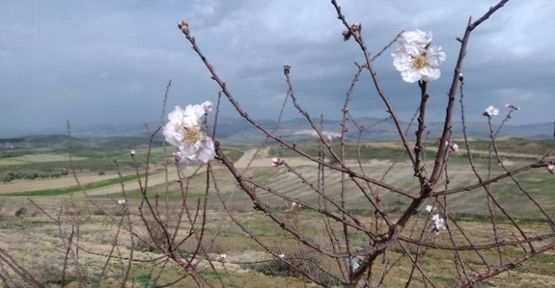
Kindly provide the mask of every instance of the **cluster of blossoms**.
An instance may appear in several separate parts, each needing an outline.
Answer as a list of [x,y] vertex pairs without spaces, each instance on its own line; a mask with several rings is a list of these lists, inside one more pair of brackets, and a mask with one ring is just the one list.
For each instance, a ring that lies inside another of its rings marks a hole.
[[205,114],[212,110],[212,103],[208,101],[195,105],[188,105],[184,110],[177,105],[173,111],[168,114],[168,118],[169,122],[163,127],[163,132],[166,142],[178,148],[178,152],[174,153],[176,158],[179,162],[187,165],[189,164],[206,163],[214,158],[215,152],[214,143],[212,139],[207,135],[202,126]]
[[490,117],[497,116],[499,113],[499,109],[492,105],[490,105],[485,108],[483,113],[481,114],[488,117]]
[[446,57],[445,53],[441,51],[441,47],[431,47],[432,37],[431,33],[427,33],[419,30],[404,31],[399,37],[397,41],[397,48],[395,52],[391,54],[393,58],[393,64],[398,71],[401,72],[402,79],[406,82],[413,83],[419,81],[430,81],[438,79],[441,74],[439,67],[441,63],[445,61]]
[[302,209],[303,207],[303,205],[299,203],[293,202],[291,204],[291,208],[293,209],[297,208]]
[[[432,218],[433,227],[432,232],[435,232],[437,236],[441,230],[445,230],[446,226],[445,219],[440,216],[441,215],[437,213],[433,215],[432,216],[431,220]],[[437,208],[432,205],[426,205],[425,210],[426,212],[431,213],[437,209]]]
[[220,254],[218,257],[217,261],[223,263],[227,262],[226,261],[227,255],[225,254]]
[[304,209],[304,207],[301,203],[293,202],[295,201],[291,202],[290,206],[289,207],[286,211],[293,211],[297,210]]
[[439,214],[434,214],[432,217],[433,224],[434,228],[431,230],[436,233],[436,236],[442,230],[446,230],[445,221]]
[[363,260],[358,257],[355,257],[351,259],[351,268],[354,272],[355,271],[360,267],[360,262]]
[[[483,112],[482,115],[489,117],[491,117],[499,115],[499,109],[496,107],[492,105],[490,105],[486,107]],[[511,112],[520,110],[520,107],[515,105],[511,103],[507,103],[506,102],[505,107],[511,110]]]

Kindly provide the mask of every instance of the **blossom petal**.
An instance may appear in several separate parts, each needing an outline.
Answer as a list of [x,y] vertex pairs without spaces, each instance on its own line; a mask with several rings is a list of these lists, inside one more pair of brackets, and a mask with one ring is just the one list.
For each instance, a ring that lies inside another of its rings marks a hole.
[[422,76],[422,80],[429,81],[437,80],[440,77],[441,73],[440,69],[434,68],[427,66],[423,68],[419,70],[419,71]]
[[203,142],[201,147],[198,152],[196,156],[196,159],[200,160],[201,162],[206,163],[209,161],[214,159],[215,151],[215,149],[213,141],[210,137],[206,137],[206,138]]
[[415,70],[408,70],[406,71],[402,71],[401,74],[403,80],[410,83],[414,83],[422,79],[422,75]]

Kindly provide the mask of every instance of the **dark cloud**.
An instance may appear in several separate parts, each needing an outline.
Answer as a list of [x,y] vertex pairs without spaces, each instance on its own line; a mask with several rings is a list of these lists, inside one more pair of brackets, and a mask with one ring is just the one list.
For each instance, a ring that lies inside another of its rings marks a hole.
[[[256,118],[276,118],[286,90],[282,70],[283,63],[293,64],[292,76],[296,95],[304,106],[315,115],[322,113],[331,118],[337,118],[347,89],[356,68],[353,62],[362,60],[362,54],[352,41],[344,42],[341,37],[342,25],[336,18],[334,10],[327,1],[215,1],[57,1],[3,1],[0,5],[0,118],[0,136],[42,131],[64,126],[67,118],[78,126],[97,124],[131,124],[158,119],[163,92],[168,79],[174,79],[168,106],[216,100],[218,90],[200,61],[176,27],[177,20],[186,19],[199,44],[245,109]],[[500,107],[509,101],[523,107],[513,119],[514,123],[553,122],[555,41],[551,34],[555,24],[555,3],[549,0],[534,1],[513,1],[475,31],[471,39],[464,68],[466,83],[466,109],[471,120],[479,119],[482,109],[490,103]],[[447,3],[437,0],[413,1],[360,1],[340,1],[350,22],[361,21],[370,51],[378,51],[401,30],[415,28],[433,32],[435,45],[441,45],[447,55],[442,77],[430,84],[430,120],[440,120],[458,47],[455,37],[462,35],[468,16],[480,16],[496,1],[459,1]],[[403,82],[391,64],[390,53],[386,53],[374,63],[384,89],[403,118],[408,120],[416,107],[419,93],[416,85]],[[353,95],[351,111],[358,116],[384,117],[385,111],[366,72],[362,77]],[[235,115],[227,103],[223,112],[230,116]],[[289,106],[287,117],[297,117],[296,111]]]

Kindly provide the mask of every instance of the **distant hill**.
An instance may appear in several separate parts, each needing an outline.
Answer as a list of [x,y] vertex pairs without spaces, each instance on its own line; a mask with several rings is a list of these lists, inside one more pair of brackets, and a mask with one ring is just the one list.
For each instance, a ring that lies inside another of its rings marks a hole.
[[[10,157],[24,154],[46,152],[60,152],[67,153],[68,140],[70,140],[72,151],[95,149],[105,147],[122,150],[130,149],[136,147],[146,146],[148,141],[147,137],[131,136],[107,136],[97,137],[73,136],[69,139],[66,135],[53,134],[55,135],[36,135],[13,138],[0,138],[0,157]],[[154,140],[155,145],[161,145],[161,138]]]
[[[242,119],[227,118],[219,121],[219,126],[216,131],[218,136],[222,141],[237,144],[247,144],[258,143],[264,139],[264,135],[257,129]],[[301,141],[310,140],[315,138],[314,133],[307,133],[313,130],[306,119],[297,118],[295,119],[284,121],[278,125],[277,121],[260,121],[260,124],[264,127],[285,139],[292,141]],[[358,126],[364,128],[360,139],[367,140],[395,140],[399,139],[392,119],[361,118],[355,120]],[[506,125],[501,131],[497,137],[501,138],[517,137],[539,139],[549,139],[553,138],[553,123],[540,123],[538,124],[516,125]],[[471,138],[489,138],[489,130],[487,123],[477,122],[467,123],[468,134]],[[322,123],[323,130],[328,134],[334,136],[340,133],[340,121],[334,120],[327,120]],[[429,132],[429,137],[434,138],[439,137],[443,128],[443,123],[439,122],[427,123],[427,128]],[[354,141],[359,137],[359,129],[350,121],[347,126],[347,139]],[[454,122],[453,127],[454,137],[462,137],[462,126],[460,122]],[[416,123],[413,123],[407,134],[408,139],[413,139],[415,136]],[[408,122],[400,122],[404,130],[408,126]]]
[[[125,138],[132,142],[137,138],[144,139],[149,137],[150,133],[158,127],[159,122],[150,122],[146,124],[128,125],[98,125],[86,127],[74,127],[71,134],[78,138],[94,138],[98,139],[118,137]],[[240,118],[223,117],[218,119],[217,136],[223,143],[247,145],[260,143],[265,137],[260,131],[245,120]],[[315,139],[315,133],[305,118],[297,118],[283,121],[279,124],[272,120],[259,120],[259,124],[275,134],[289,141],[305,141]],[[392,119],[360,118],[355,120],[358,126],[362,126],[364,131],[360,137],[364,140],[397,140],[398,138]],[[515,137],[538,139],[553,139],[553,123],[539,123],[537,124],[515,125],[506,125],[498,137],[502,138]],[[62,145],[66,139],[64,135],[21,137],[0,139],[0,145],[13,145],[18,142],[53,142]],[[488,138],[490,133],[486,122],[473,122],[467,124],[469,136],[473,138]],[[340,120],[325,120],[322,124],[324,131],[333,136],[340,134]],[[438,138],[443,128],[443,123],[439,122],[427,123],[428,137]],[[354,141],[359,137],[359,129],[350,121],[347,126],[347,139]],[[454,137],[462,137],[462,128],[460,122],[453,122]],[[413,124],[407,134],[408,139],[413,139],[415,135],[416,123]],[[404,130],[408,126],[408,122],[400,122]],[[161,132],[155,140],[162,140]],[[212,127],[211,122],[208,127]],[[73,143],[78,144],[78,140]]]

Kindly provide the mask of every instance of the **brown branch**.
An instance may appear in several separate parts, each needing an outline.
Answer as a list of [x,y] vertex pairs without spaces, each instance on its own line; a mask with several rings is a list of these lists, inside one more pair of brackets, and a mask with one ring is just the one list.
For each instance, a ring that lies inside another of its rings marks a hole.
[[470,281],[463,282],[459,287],[464,288],[473,287],[473,284],[482,281],[500,274],[509,270],[514,269],[522,265],[526,261],[530,258],[538,255],[547,251],[554,249],[555,245],[555,241],[551,243],[543,246],[537,249],[533,252],[526,255],[518,260],[507,263],[500,267],[489,270],[477,275]]

